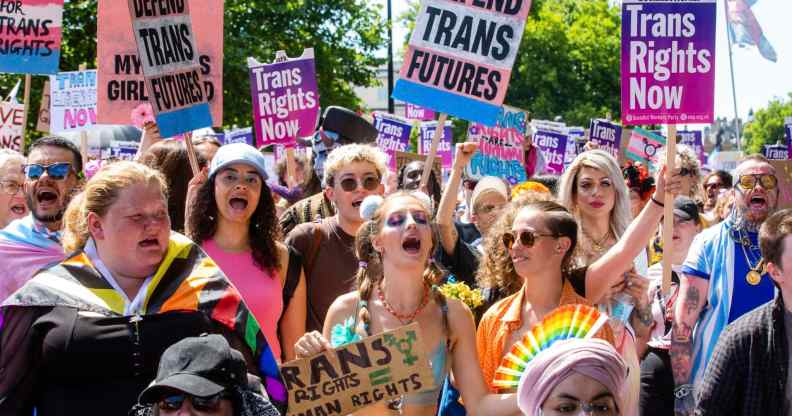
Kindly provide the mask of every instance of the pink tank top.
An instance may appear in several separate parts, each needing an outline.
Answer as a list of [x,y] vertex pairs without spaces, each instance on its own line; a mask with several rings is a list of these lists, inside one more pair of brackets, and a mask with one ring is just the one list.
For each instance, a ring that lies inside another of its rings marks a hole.
[[258,322],[277,361],[281,362],[281,348],[278,336],[278,323],[283,309],[282,286],[277,270],[262,271],[254,262],[250,251],[239,253],[229,253],[220,249],[213,240],[208,240],[203,243],[202,247],[206,252],[216,263],[242,295],[244,301]]

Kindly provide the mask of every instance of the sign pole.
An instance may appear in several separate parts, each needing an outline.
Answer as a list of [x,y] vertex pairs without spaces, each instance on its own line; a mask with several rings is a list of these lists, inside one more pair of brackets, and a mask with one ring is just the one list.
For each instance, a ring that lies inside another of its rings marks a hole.
[[82,130],[80,133],[80,149],[83,167],[87,165],[89,161],[88,152],[88,135],[86,130]]
[[25,77],[24,93],[23,97],[24,103],[23,122],[22,129],[22,136],[20,146],[20,153],[24,155],[25,149],[25,135],[27,128],[28,114],[30,106],[30,93],[32,78],[31,74],[26,74]]
[[[662,293],[667,294],[670,288],[672,280],[672,248],[673,242],[672,238],[673,232],[673,220],[674,222],[673,208],[675,196],[670,194],[666,190],[664,202],[663,237],[663,250],[662,267],[663,271],[662,282]],[[665,165],[670,177],[676,168],[675,166],[676,154],[676,140],[677,130],[676,125],[668,125],[668,135],[666,151],[666,158]]]
[[296,163],[295,152],[294,147],[287,147],[286,150],[287,183],[287,185],[290,189],[294,188],[297,184],[296,177]]
[[193,176],[197,176],[200,172],[200,170],[196,154],[193,146],[192,139],[192,132],[184,133],[184,140],[187,152],[188,157],[193,175]]
[[420,183],[419,189],[423,189],[427,186],[438,147],[440,142],[443,138],[447,117],[447,113],[440,113],[436,130],[434,134],[429,153],[427,155]]

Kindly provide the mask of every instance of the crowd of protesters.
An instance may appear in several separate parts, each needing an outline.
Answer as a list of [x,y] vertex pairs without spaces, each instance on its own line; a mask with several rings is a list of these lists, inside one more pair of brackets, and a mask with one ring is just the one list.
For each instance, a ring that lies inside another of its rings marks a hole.
[[[200,170],[193,175],[185,142],[161,139],[155,123],[146,124],[136,161],[107,161],[89,172],[79,148],[64,138],[49,135],[32,143],[26,155],[0,149],[0,415],[274,415],[287,413],[288,403],[278,366],[412,323],[419,324],[434,379],[434,388],[368,407],[362,414],[459,415],[792,415],[792,297],[792,210],[778,210],[779,180],[772,165],[760,155],[748,155],[733,172],[707,171],[689,147],[677,146],[674,169],[666,168],[663,154],[655,166],[619,162],[607,152],[591,148],[577,156],[560,177],[542,175],[545,162],[529,135],[525,148],[527,182],[513,186],[498,177],[470,178],[465,169],[478,150],[477,143],[459,143],[446,181],[433,171],[423,187],[424,162],[412,162],[393,172],[375,143],[376,129],[362,117],[333,106],[347,120],[339,125],[322,125],[289,170],[285,163],[270,167],[261,150],[246,144],[223,144],[209,137],[191,138]],[[560,305],[594,305],[611,318],[592,338],[563,341],[539,354],[528,364],[518,389],[501,389],[492,378],[511,347]],[[460,282],[480,293],[482,301],[474,306],[442,293],[442,284]],[[660,233],[667,195],[673,196],[673,235]],[[670,256],[672,284],[664,293],[662,257]]]

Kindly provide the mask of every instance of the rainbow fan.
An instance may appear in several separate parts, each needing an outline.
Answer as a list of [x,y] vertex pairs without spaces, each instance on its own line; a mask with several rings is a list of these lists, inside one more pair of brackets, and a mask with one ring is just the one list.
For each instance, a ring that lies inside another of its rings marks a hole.
[[521,377],[528,363],[538,354],[542,351],[549,348],[557,342],[573,338],[584,339],[591,338],[607,322],[608,317],[592,307],[579,304],[563,305],[553,311],[524,335],[522,339],[514,344],[509,352],[504,357],[494,376],[493,385],[498,388],[503,389],[517,388]]

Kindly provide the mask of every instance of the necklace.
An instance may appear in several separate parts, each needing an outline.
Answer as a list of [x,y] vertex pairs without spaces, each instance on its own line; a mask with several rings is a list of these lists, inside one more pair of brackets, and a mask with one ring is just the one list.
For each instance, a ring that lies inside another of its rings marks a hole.
[[[742,230],[738,230],[739,235],[732,234],[733,240],[741,246],[745,260],[749,267],[749,271],[746,273],[745,278],[748,283],[753,286],[756,286],[760,284],[762,280],[762,276],[765,272],[763,263],[763,258],[760,256],[758,261],[754,261],[754,247],[749,237],[743,234]],[[750,250],[751,255],[747,254]],[[749,250],[745,250],[747,246]]]
[[610,236],[611,232],[609,229],[599,240],[596,240],[589,235],[587,231],[583,228],[583,233],[590,242],[592,250],[596,253],[600,253],[608,248],[605,244]]
[[409,314],[401,314],[395,311],[393,307],[388,303],[382,290],[380,282],[377,285],[378,297],[387,311],[396,318],[404,325],[408,324],[414,321],[415,317],[425,308],[428,303],[429,297],[429,290],[428,286],[424,286],[424,292],[422,300],[420,304],[416,309],[416,310]]

